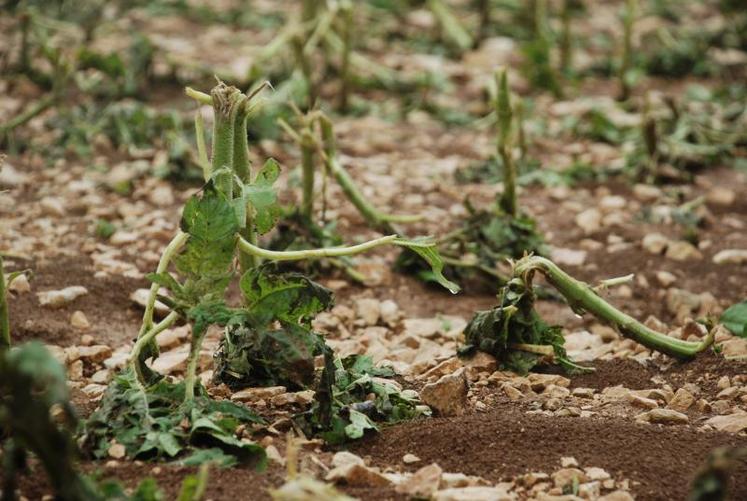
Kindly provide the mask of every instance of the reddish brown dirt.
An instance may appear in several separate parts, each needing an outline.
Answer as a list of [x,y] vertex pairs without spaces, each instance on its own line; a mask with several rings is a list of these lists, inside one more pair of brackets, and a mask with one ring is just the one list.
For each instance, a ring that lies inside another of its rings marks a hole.
[[[9,308],[11,312],[11,330],[15,342],[34,340],[64,346],[79,344],[81,335],[86,333],[75,329],[69,324],[72,313],[80,309],[92,325],[88,332],[95,334],[95,343],[109,344],[115,348],[136,335],[142,314],[128,297],[136,289],[148,286],[148,282],[119,276],[110,276],[96,279],[90,261],[85,257],[62,257],[57,259],[24,265],[33,271],[30,281],[32,292],[9,297]],[[52,309],[40,307],[36,292],[55,290],[78,285],[83,286],[88,290],[88,294],[80,297],[62,308]]]
[[[695,433],[690,429],[653,425],[636,424],[621,420],[548,417],[528,414],[508,408],[502,408],[483,414],[479,413],[455,418],[434,418],[393,427],[352,446],[352,451],[371,460],[375,465],[413,471],[420,466],[436,462],[446,471],[477,475],[495,481],[534,471],[550,471],[560,468],[560,457],[574,456],[581,465],[598,465],[614,476],[620,476],[641,484],[633,488],[638,500],[684,499],[693,475],[715,446],[747,446],[747,439],[724,433]],[[731,475],[732,486],[731,499],[743,499],[747,494],[747,465],[741,464]],[[404,465],[402,456],[411,452],[422,459],[418,465]]]

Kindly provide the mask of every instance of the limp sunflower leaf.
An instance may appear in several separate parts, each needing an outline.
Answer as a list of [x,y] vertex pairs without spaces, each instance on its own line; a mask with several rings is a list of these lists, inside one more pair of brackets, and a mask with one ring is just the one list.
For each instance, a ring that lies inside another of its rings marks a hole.
[[431,269],[433,280],[440,284],[454,294],[458,293],[461,289],[457,284],[447,279],[443,274],[444,263],[438,251],[435,241],[429,238],[421,237],[422,238],[410,239],[398,238],[393,241],[394,244],[408,249],[414,252],[427,262]]

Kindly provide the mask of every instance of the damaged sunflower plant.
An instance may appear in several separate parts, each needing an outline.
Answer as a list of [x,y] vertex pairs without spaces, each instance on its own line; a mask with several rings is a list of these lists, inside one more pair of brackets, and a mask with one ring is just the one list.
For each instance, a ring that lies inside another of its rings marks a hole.
[[490,310],[477,312],[465,329],[465,344],[460,351],[461,356],[470,356],[479,350],[494,355],[505,368],[524,374],[542,362],[556,363],[570,373],[590,371],[594,369],[577,365],[569,357],[564,347],[564,339],[561,326],[549,326],[534,309],[536,298],[532,283],[536,273],[544,276],[548,283],[560,293],[574,312],[580,315],[590,313],[598,319],[614,328],[621,335],[654,350],[679,359],[690,359],[711,346],[714,340],[713,328],[701,341],[694,342],[681,340],[653,330],[616,308],[601,297],[598,291],[629,281],[633,276],[610,279],[603,282],[595,288],[570,276],[548,258],[529,255],[513,263],[512,277],[502,288],[498,295],[498,306]]
[[[386,234],[397,233],[396,224],[414,222],[421,219],[419,215],[388,214],[374,206],[366,197],[342,164],[337,152],[336,139],[332,120],[320,110],[315,110],[304,115],[293,105],[296,118],[296,129],[283,119],[279,119],[279,125],[300,148],[302,197],[300,206],[285,210],[277,225],[279,231],[269,245],[272,250],[298,250],[342,244],[342,237],[336,232],[336,221],[326,221],[328,179],[336,182],[349,202],[354,206],[369,228]],[[352,261],[348,256],[294,264],[294,268],[310,273],[328,264],[344,270],[352,280],[366,283],[366,277],[356,270]],[[321,198],[322,205],[321,218],[317,218],[314,209],[316,198]],[[320,176],[322,188],[319,194],[315,188]]]
[[[184,465],[212,461],[226,465],[245,460],[264,460],[264,450],[248,438],[253,427],[261,425],[263,420],[245,406],[211,399],[196,375],[202,343],[210,325],[224,328],[224,335],[215,357],[214,381],[234,387],[283,385],[292,390],[315,389],[315,399],[310,412],[298,419],[299,426],[314,434],[328,435],[333,441],[360,437],[366,429],[376,429],[373,420],[395,421],[423,413],[414,396],[403,392],[364,356],[337,361],[322,337],[311,329],[313,317],[333,304],[332,292],[299,273],[280,271],[277,262],[346,257],[388,244],[409,248],[428,262],[444,286],[455,292],[459,289],[440,274],[443,265],[433,243],[426,240],[410,241],[391,234],[358,245],[283,251],[265,249],[258,244],[259,236],[271,232],[281,214],[274,185],[281,168],[272,158],[253,173],[248,159],[247,122],[260,105],[259,90],[247,95],[221,82],[208,95],[188,88],[187,93],[201,104],[211,105],[214,112],[212,156],[209,162],[204,139],[204,126],[198,114],[196,125],[199,152],[206,182],[201,191],[190,198],[183,209],[180,230],[164,250],[157,269],[147,277],[153,282],[139,334],[130,354],[127,369],[113,380],[99,407],[87,422],[84,439],[96,456],[103,457],[114,443],[123,445],[129,457],[180,460]],[[150,368],[147,362],[158,357],[156,336],[179,321],[186,321],[193,327],[184,381],[172,383]],[[237,278],[242,304],[235,306],[226,303],[226,288]],[[170,312],[158,322],[153,318],[156,299],[168,305]],[[324,358],[323,371],[315,370],[315,357]],[[162,287],[170,294],[158,294]]]
[[[517,195],[517,167],[514,157],[515,146],[522,143],[522,128],[512,103],[507,78],[507,71],[496,72],[496,88],[495,113],[498,121],[497,144],[497,153],[503,168],[503,191],[497,196],[494,206],[487,209],[477,209],[466,199],[465,205],[469,215],[460,227],[437,239],[438,248],[446,267],[446,275],[455,280],[485,280],[492,288],[497,280],[501,284],[506,283],[506,277],[497,269],[497,264],[508,258],[520,258],[525,252],[544,253],[543,237],[536,230],[535,221],[520,210]],[[399,257],[395,265],[400,270],[411,272],[426,282],[437,281],[439,277],[423,266],[417,255],[406,249]]]

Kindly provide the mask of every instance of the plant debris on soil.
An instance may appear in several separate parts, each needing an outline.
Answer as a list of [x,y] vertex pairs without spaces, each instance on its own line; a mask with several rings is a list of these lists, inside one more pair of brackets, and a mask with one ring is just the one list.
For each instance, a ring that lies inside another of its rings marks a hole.
[[741,2],[725,0],[532,0],[347,0],[79,2],[8,1],[0,18],[0,451],[2,499],[232,500],[239,499],[624,500],[747,499],[747,11]]

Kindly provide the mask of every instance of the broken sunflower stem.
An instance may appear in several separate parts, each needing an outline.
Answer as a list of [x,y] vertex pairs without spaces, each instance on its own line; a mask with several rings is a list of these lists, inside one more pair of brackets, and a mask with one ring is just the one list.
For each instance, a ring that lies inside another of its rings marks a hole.
[[8,306],[6,292],[6,285],[2,257],[0,254],[0,355],[10,348],[11,343]]
[[261,248],[247,241],[243,238],[239,237],[238,242],[238,246],[241,251],[258,257],[274,261],[295,261],[300,260],[347,256],[364,252],[377,247],[390,244],[395,243],[397,239],[397,235],[388,235],[356,245],[293,251],[274,251]]
[[637,0],[626,0],[623,15],[623,39],[621,61],[619,71],[620,93],[620,100],[625,101],[630,97],[631,89],[628,74],[631,68],[632,63],[633,39],[633,28],[638,9],[638,5]]
[[499,207],[507,214],[512,217],[517,216],[516,181],[516,169],[513,159],[511,148],[511,128],[513,120],[513,113],[511,108],[510,95],[507,80],[507,72],[505,69],[495,74],[497,91],[496,102],[496,112],[498,120],[497,151],[503,163],[504,179],[504,189],[499,201]]
[[139,357],[145,347],[155,339],[156,335],[162,332],[173,325],[179,317],[179,313],[173,311],[160,322],[154,325],[142,335],[138,337],[138,338],[130,353],[128,363],[135,373],[139,381],[143,382],[143,377],[140,365]]
[[300,136],[301,143],[302,179],[302,200],[301,213],[308,221],[312,221],[313,212],[314,190],[315,175],[314,168],[314,157],[315,147],[313,135],[310,128],[305,127]]
[[530,286],[533,272],[538,271],[564,296],[574,311],[588,311],[601,320],[615,327],[623,336],[628,337],[649,348],[654,349],[671,356],[683,359],[691,358],[708,348],[713,343],[714,333],[712,329],[701,342],[690,342],[677,339],[650,329],[633,318],[617,309],[599,296],[588,284],[577,280],[566,273],[550,260],[537,256],[528,256],[518,261],[514,266],[514,276],[521,278]]
[[189,403],[194,400],[197,375],[197,366],[198,364],[200,351],[204,337],[204,333],[196,336],[193,334],[190,345],[190,351],[184,380],[185,384],[185,403]]
[[319,115],[319,120],[324,145],[323,158],[328,171],[332,174],[348,198],[358,210],[368,224],[385,232],[394,232],[390,223],[412,223],[423,218],[419,215],[396,215],[383,213],[375,208],[364,196],[348,173],[340,163],[337,154],[336,141],[332,121],[325,115]]
[[[181,249],[190,236],[180,230],[174,237],[164,250],[157,266],[156,273],[162,273],[167,271],[172,259]],[[150,288],[148,298],[146,305],[141,328],[138,336],[138,340],[145,335],[149,330],[153,328],[153,319],[157,295],[160,288],[159,284],[153,283]]]

